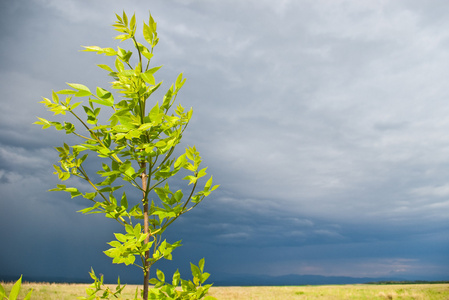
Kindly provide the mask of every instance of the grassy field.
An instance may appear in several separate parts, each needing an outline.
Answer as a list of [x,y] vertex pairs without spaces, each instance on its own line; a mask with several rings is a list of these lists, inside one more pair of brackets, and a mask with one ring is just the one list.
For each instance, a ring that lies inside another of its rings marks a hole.
[[[275,287],[212,287],[209,294],[220,300],[275,300],[298,299],[413,299],[417,300],[438,299],[449,299],[449,284],[408,284],[406,285],[346,285],[324,286],[297,286]],[[34,289],[31,299],[36,300],[70,300],[75,299],[79,296],[84,296],[87,284],[23,283],[21,292],[22,298],[30,289]],[[123,295],[125,299],[132,299],[137,286],[127,286]],[[13,283],[1,283],[9,293]]]

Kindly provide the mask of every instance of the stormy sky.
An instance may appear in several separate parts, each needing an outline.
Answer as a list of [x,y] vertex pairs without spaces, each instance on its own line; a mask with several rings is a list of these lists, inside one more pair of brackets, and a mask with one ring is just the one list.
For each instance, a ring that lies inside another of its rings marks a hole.
[[86,216],[76,212],[86,206],[87,200],[60,192],[46,192],[59,183],[52,166],[59,160],[54,147],[77,142],[73,137],[32,124],[37,116],[52,118],[40,101],[54,90],[66,88],[65,82],[83,83],[93,89],[97,86],[108,88],[110,78],[95,64],[114,64],[111,58],[79,51],[82,44],[117,48],[113,26],[116,12],[136,13],[139,31],[151,12],[158,25],[159,41],[152,66],[164,65],[155,78],[164,81],[162,89],[166,90],[181,71],[187,79],[178,99],[182,106],[194,108],[193,120],[185,133],[182,147],[195,144],[202,155],[204,164],[220,188],[195,210],[176,222],[165,237],[172,242],[182,239],[184,246],[175,250],[173,261],[160,265],[168,270],[179,268],[187,278],[190,263],[206,257],[206,270],[216,276],[227,274],[258,274],[275,275],[298,274],[389,277],[435,280],[449,280],[449,1],[350,1],[338,0],[226,1],[2,0],[0,4],[0,102],[0,275],[47,277],[87,278],[91,266],[112,282],[119,273],[126,280],[140,280],[140,270],[113,265],[103,252],[121,227],[99,215]]

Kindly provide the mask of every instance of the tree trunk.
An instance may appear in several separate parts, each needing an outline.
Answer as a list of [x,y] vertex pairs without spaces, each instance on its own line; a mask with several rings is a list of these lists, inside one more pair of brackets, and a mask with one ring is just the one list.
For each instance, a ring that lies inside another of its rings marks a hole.
[[[146,196],[147,186],[147,180],[148,176],[145,171],[141,174],[143,194],[144,210],[144,234],[146,234],[145,244],[149,243],[149,208],[148,201]],[[144,272],[143,293],[143,300],[148,300],[148,290],[149,286],[150,268],[149,260],[150,250],[145,252]],[[146,164],[142,162],[141,168],[145,168]]]

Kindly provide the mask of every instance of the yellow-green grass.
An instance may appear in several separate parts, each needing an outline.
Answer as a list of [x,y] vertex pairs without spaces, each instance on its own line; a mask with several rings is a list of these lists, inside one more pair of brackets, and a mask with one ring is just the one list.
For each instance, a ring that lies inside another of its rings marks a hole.
[[[298,299],[413,299],[418,300],[437,299],[449,299],[449,284],[407,284],[403,285],[344,285],[322,286],[297,286],[275,287],[212,287],[209,294],[220,300],[235,300],[239,299],[250,300],[275,300]],[[23,283],[21,293],[22,298],[31,289],[33,289],[32,300],[67,300],[75,299],[79,296],[85,296],[85,288],[89,286],[88,284],[66,284],[44,283]],[[133,285],[128,285],[122,295],[124,299],[133,299],[134,294],[137,286]],[[13,283],[1,283],[8,292],[11,288]]]
[[301,299],[417,299],[449,299],[449,284],[423,284],[421,285],[344,285],[322,286],[297,286],[275,287],[213,287],[210,291],[210,295],[222,300],[245,299],[262,300]]

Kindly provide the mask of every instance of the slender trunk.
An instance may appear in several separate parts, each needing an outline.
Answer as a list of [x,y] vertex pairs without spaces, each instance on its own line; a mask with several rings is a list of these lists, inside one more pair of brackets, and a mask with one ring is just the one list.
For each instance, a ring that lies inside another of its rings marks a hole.
[[[145,244],[149,243],[149,208],[148,201],[146,196],[147,186],[147,180],[148,176],[145,171],[141,174],[143,194],[144,210],[144,232],[147,236],[145,240]],[[150,269],[149,258],[150,252],[149,250],[145,252],[144,272],[143,293],[143,300],[148,300],[148,293],[149,283]],[[140,168],[145,168],[146,164],[142,163]]]

